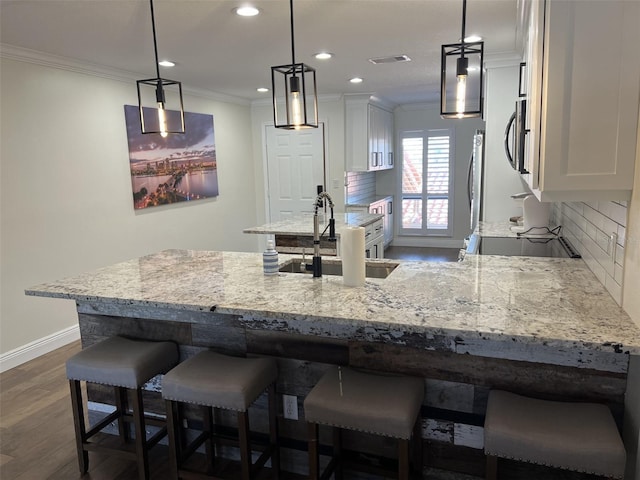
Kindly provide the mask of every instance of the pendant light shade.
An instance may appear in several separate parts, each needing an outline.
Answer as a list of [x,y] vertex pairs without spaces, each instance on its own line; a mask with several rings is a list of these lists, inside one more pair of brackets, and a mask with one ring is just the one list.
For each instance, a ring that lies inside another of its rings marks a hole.
[[[183,99],[181,82],[160,78],[153,0],[150,0],[151,15],[156,69],[156,78],[137,80],[137,88],[141,129],[142,134],[155,133],[165,137],[169,134],[179,133],[183,134],[185,130]],[[173,109],[168,111],[167,105]]]
[[481,117],[483,110],[483,56],[484,42],[480,41],[474,42],[465,42],[466,16],[466,0],[463,0],[462,27],[461,43],[442,45],[441,58],[441,117],[446,118],[462,118]]
[[292,59],[291,64],[271,67],[274,122],[275,128],[291,129],[314,128],[318,127],[317,91],[315,69],[303,63],[295,63],[293,0],[290,0],[291,47]]

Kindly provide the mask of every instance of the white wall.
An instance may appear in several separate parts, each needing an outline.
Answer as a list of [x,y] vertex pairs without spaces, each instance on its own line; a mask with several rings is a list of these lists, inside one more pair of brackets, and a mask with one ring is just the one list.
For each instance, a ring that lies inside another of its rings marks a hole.
[[[441,119],[439,105],[415,104],[401,106],[395,109],[394,115],[395,129],[395,150],[399,159],[401,154],[400,141],[400,132],[408,130],[422,130],[444,128],[451,128],[454,132],[454,182],[453,193],[454,197],[453,232],[451,237],[415,237],[398,235],[399,220],[395,220],[395,236],[392,244],[398,246],[437,246],[457,248],[462,247],[464,238],[470,234],[470,212],[467,194],[467,177],[468,167],[473,145],[473,135],[477,129],[484,129],[484,122],[480,119]],[[390,171],[377,172],[376,192],[381,195],[392,195],[398,191],[400,183],[401,168],[398,160],[397,167]],[[399,205],[399,198],[396,198],[396,205]]]
[[518,207],[509,197],[513,194],[528,191],[519,174],[509,164],[504,149],[504,132],[509,119],[515,109],[515,103],[518,96],[518,89],[519,67],[515,65],[505,66],[488,67],[486,77],[486,116],[485,161],[483,188],[483,220],[490,222],[507,222],[511,216],[522,215],[522,208]]
[[184,102],[186,111],[214,114],[220,196],[214,199],[137,211],[133,209],[123,104],[137,104],[135,83],[87,74],[80,70],[20,61],[3,56],[1,66],[1,251],[1,282],[0,353],[6,358],[5,354],[44,337],[74,326],[77,321],[74,302],[24,296],[26,287],[168,248],[191,249],[258,250],[258,239],[242,233],[242,229],[256,224],[256,192],[253,187],[253,148],[251,140],[251,112],[248,104],[234,103],[187,95]]

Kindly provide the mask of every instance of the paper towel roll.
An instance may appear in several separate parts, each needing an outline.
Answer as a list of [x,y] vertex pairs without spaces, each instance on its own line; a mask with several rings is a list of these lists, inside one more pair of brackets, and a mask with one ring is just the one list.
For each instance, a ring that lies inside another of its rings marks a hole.
[[344,285],[357,287],[358,286],[363,286],[365,282],[365,229],[362,227],[346,227],[341,233],[341,251],[342,261],[343,281]]

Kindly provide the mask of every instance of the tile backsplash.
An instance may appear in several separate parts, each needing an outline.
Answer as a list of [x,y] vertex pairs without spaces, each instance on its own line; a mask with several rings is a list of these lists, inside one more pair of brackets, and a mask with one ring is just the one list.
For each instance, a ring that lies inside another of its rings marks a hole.
[[375,172],[347,172],[347,187],[346,202],[347,204],[356,203],[372,198],[376,192],[376,181]]
[[612,296],[617,303],[621,305],[622,301],[622,292],[625,240],[625,231],[627,223],[627,202],[601,201],[597,202],[571,202],[555,203],[552,209],[550,222],[553,226],[562,224],[562,233],[569,240],[582,256],[588,266]]

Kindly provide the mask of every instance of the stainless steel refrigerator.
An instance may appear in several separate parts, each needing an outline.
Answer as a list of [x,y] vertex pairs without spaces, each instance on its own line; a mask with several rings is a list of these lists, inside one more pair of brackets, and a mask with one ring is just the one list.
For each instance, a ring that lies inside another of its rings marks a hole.
[[473,139],[473,148],[469,163],[467,185],[468,198],[470,209],[470,234],[472,234],[478,225],[478,222],[483,219],[482,194],[483,175],[484,165],[484,139],[485,134],[484,130],[476,130]]

